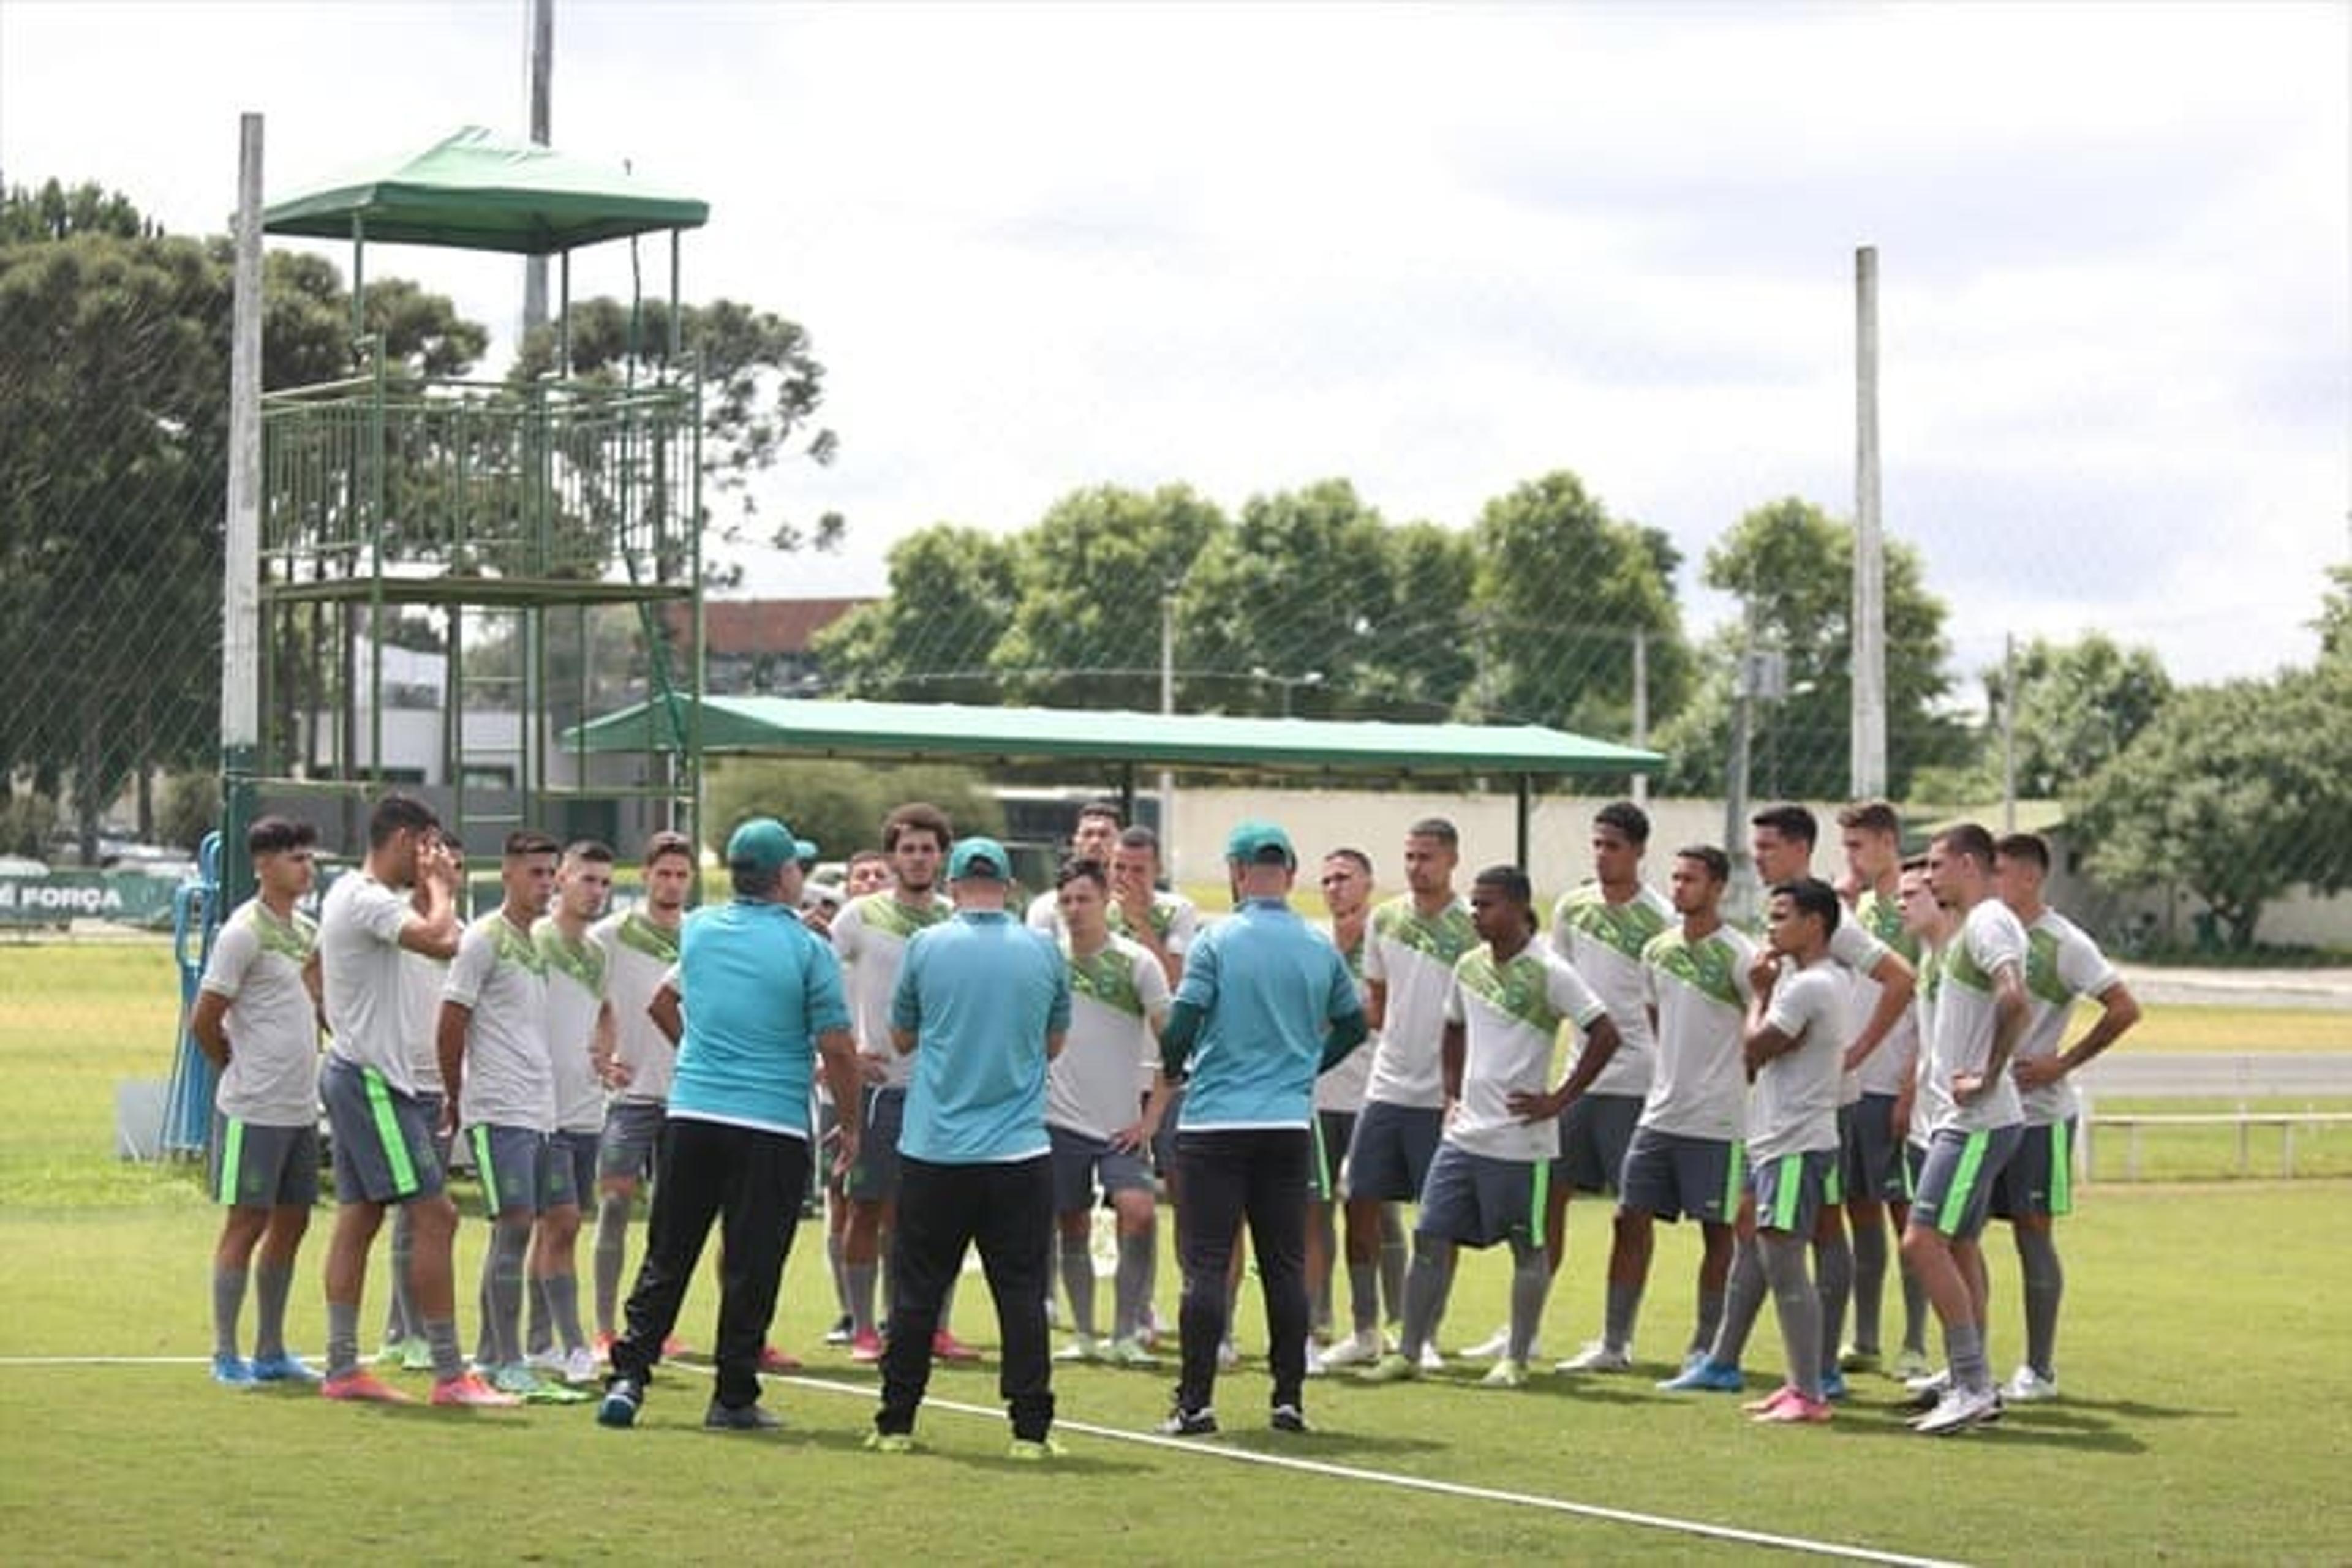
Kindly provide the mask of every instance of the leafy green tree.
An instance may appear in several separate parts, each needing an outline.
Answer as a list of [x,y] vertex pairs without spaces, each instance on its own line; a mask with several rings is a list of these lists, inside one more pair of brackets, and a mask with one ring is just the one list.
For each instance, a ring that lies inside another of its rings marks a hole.
[[1649,704],[1653,714],[1672,713],[1683,704],[1693,668],[1672,585],[1679,557],[1663,533],[1613,518],[1574,473],[1558,469],[1487,502],[1475,528],[1477,575],[1471,613],[1481,670],[1468,703],[1475,715],[1556,725],[1614,739],[1632,731],[1635,637],[1645,638]]
[[[1784,700],[1758,704],[1754,719],[1754,784],[1761,794],[1830,799],[1845,795],[1850,782],[1853,526],[1793,496],[1750,511],[1707,552],[1701,575],[1707,586],[1740,597],[1759,647],[1785,654],[1788,693]],[[1889,789],[1899,799],[1922,766],[1953,764],[1968,754],[1968,737],[1960,721],[1939,707],[1950,690],[1945,605],[1926,590],[1920,557],[1906,542],[1888,541],[1884,563]],[[1733,708],[1728,689],[1746,632],[1737,626],[1720,630],[1710,644],[1706,689],[1660,733],[1659,743],[1672,757],[1667,788],[1699,793],[1721,789]]]
[[1010,627],[1017,596],[1017,548],[1007,540],[977,529],[940,522],[899,540],[888,552],[888,595],[847,615],[818,635],[814,647],[830,689],[835,695],[880,700],[994,703],[1003,700],[1003,673],[992,663],[992,652]]
[[[705,574],[713,587],[740,585],[743,563],[725,553],[756,545],[780,551],[835,547],[845,525],[840,514],[829,511],[808,522],[783,517],[763,519],[754,482],[790,455],[824,466],[834,460],[839,445],[835,431],[814,424],[823,401],[824,372],[807,331],[796,321],[739,301],[721,299],[680,307],[677,325],[682,352],[701,379]],[[575,379],[614,385],[646,383],[677,368],[670,363],[670,310],[667,301],[647,300],[634,311],[626,301],[601,297],[572,303],[569,314],[571,374]],[[529,335],[511,374],[518,384],[555,372],[560,342],[556,324]]]
[[1012,541],[1017,606],[986,661],[1004,675],[1004,689],[1013,700],[1045,706],[1151,710],[1158,708],[1163,595],[1182,579],[1202,552],[1228,526],[1221,511],[1186,487],[1172,484],[1149,493],[1108,485],[1077,491],[1055,503],[1041,520]]
[[2324,595],[2322,614],[2315,626],[2321,637],[2321,666],[2352,665],[2352,564],[2340,564],[2328,568],[2329,586]]
[[2352,883],[2352,670],[2325,667],[2269,680],[2240,680],[2178,691],[2128,745],[2090,780],[2074,813],[2090,847],[2090,868],[2104,880],[2124,887],[2181,886],[2207,903],[2234,949],[2252,946],[2265,906],[2300,883],[2326,894]]
[[[2017,792],[2027,798],[2055,798],[2084,784],[2153,720],[2173,690],[2158,654],[2147,647],[2126,648],[2095,631],[2069,645],[2036,638],[2019,649],[2015,660],[2017,709],[2013,730]],[[1985,672],[1985,687],[1992,711],[1999,716],[2009,700],[2006,671],[1999,668]],[[1997,721],[1988,739],[1991,776],[1999,779],[2000,739]]]

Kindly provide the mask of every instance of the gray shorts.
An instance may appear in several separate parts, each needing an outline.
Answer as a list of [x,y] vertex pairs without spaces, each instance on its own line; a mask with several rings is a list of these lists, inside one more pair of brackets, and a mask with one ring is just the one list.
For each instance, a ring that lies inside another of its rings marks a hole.
[[1106,1199],[1121,1191],[1153,1191],[1152,1169],[1139,1152],[1115,1150],[1108,1142],[1068,1129],[1048,1125],[1055,1213],[1069,1214],[1091,1208],[1097,1183]]
[[601,1136],[599,1132],[560,1129],[549,1137],[549,1158],[560,1164],[569,1164],[566,1178],[573,1205],[584,1205],[596,1189]]
[[534,1130],[493,1124],[477,1124],[466,1130],[488,1216],[495,1220],[503,1212],[522,1209],[535,1214],[577,1203],[569,1161],[555,1158],[551,1136]]
[[1542,1246],[1542,1220],[1551,1173],[1550,1162],[1507,1160],[1472,1153],[1448,1142],[1438,1149],[1432,1161],[1415,1223],[1415,1232],[1473,1247],[1486,1247],[1508,1239],[1523,1246]]
[[1988,1216],[1994,1188],[2022,1142],[2023,1127],[2011,1127],[1970,1132],[1954,1129],[1940,1130],[1933,1134],[1919,1175],[1908,1221],[1911,1226],[1925,1225],[1955,1240],[1972,1240],[1980,1233]]
[[1837,1151],[1828,1149],[1789,1153],[1750,1163],[1746,1184],[1755,1198],[1755,1223],[1759,1229],[1810,1237],[1822,1205],[1838,1201],[1832,1195],[1837,1166]]
[[1841,1168],[1844,1194],[1848,1201],[1905,1202],[1907,1198],[1907,1178],[1903,1157],[1904,1144],[1894,1125],[1895,1096],[1866,1094],[1853,1104],[1840,1108]]
[[440,1194],[444,1187],[444,1162],[437,1149],[438,1114],[421,1099],[394,1090],[378,1069],[359,1066],[330,1053],[320,1075],[320,1091],[329,1123],[336,1192],[340,1203],[400,1204]]
[[2072,1214],[2071,1166],[2077,1129],[2074,1118],[2057,1122],[2025,1127],[2019,1150],[1995,1183],[1990,1214],[2005,1219],[2036,1215],[2058,1217]]
[[1744,1177],[1743,1145],[1737,1141],[1710,1139],[1636,1127],[1621,1170],[1620,1207],[1671,1222],[1686,1215],[1706,1224],[1729,1224],[1737,1218]]
[[215,1111],[213,1121],[209,1187],[221,1205],[242,1207],[312,1206],[319,1196],[320,1154],[316,1122],[296,1126],[257,1125]]
[[604,1179],[649,1180],[667,1116],[665,1101],[623,1100],[610,1101],[597,1148],[595,1174]]
[[1347,1154],[1347,1184],[1349,1199],[1420,1202],[1442,1137],[1444,1114],[1441,1108],[1406,1107],[1369,1100],[1357,1118]]
[[1312,1201],[1328,1202],[1345,1199],[1344,1173],[1358,1113],[1353,1111],[1318,1110],[1314,1122],[1315,1155],[1310,1171],[1309,1196]]
[[869,1085],[865,1088],[858,1152],[845,1182],[845,1194],[855,1202],[892,1203],[897,1198],[900,1179],[899,1144],[903,1123],[907,1090]]
[[1644,1102],[1643,1096],[1585,1094],[1562,1111],[1559,1121],[1560,1151],[1553,1164],[1553,1179],[1575,1190],[1593,1193],[1619,1190],[1623,1163]]

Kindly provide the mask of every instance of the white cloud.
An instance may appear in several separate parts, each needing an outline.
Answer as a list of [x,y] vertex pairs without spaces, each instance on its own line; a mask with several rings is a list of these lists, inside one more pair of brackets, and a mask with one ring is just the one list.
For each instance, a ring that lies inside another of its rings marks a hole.
[[[1221,501],[1338,473],[1392,516],[1467,521],[1484,500],[1554,466],[1574,467],[1617,510],[1668,529],[1694,559],[1742,510],[1794,490],[1843,512],[1852,504],[1853,247],[1882,248],[1887,515],[1952,601],[1963,671],[1988,661],[2004,631],[2112,628],[2154,643],[2189,677],[2263,668],[2305,653],[2321,566],[2344,555],[2352,468],[2352,321],[2347,314],[2347,13],[2324,5],[1488,7],[1115,5],[648,6],[560,5],[555,138],[707,195],[714,222],[686,245],[688,294],[723,291],[789,311],[815,332],[845,450],[836,468],[781,475],[771,507],[850,515],[851,554],[762,569],[770,584],[876,587],[888,541],[941,517],[1013,528],[1078,484],[1186,479]],[[14,0],[0,11],[0,155],[8,179],[94,176],[184,226],[213,226],[231,202],[236,110],[268,112],[273,191],[477,120],[517,130],[523,102],[523,5],[82,5]],[[516,311],[513,264],[404,249],[373,265],[420,276],[503,331]],[[577,292],[626,289],[623,254],[583,257]]]

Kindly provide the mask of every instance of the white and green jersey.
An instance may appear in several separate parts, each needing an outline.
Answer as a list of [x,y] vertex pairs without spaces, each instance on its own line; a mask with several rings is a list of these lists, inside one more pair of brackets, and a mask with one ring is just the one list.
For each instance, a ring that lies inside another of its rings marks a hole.
[[403,949],[400,954],[401,983],[408,994],[403,1016],[420,1020],[410,1040],[413,1079],[417,1092],[441,1095],[445,1088],[438,1059],[438,1017],[449,960]]
[[357,1067],[373,1068],[397,1092],[411,1096],[422,1091],[414,1067],[416,1040],[435,1028],[432,1016],[417,1016],[416,987],[409,984],[398,937],[412,910],[407,895],[379,882],[362,869],[338,877],[322,901],[317,941],[327,1022],[332,1037],[329,1053]]
[[257,1127],[305,1127],[314,1125],[318,1115],[317,1063],[319,1027],[316,1005],[302,975],[316,947],[317,927],[299,911],[282,921],[257,898],[239,907],[222,926],[202,974],[201,988],[228,1002],[224,1025],[231,1058],[216,1086],[215,1105],[223,1115]]
[[1071,990],[1071,1016],[1062,1053],[1051,1064],[1048,1076],[1046,1118],[1048,1124],[1101,1141],[1138,1120],[1139,1105],[1136,1089],[1139,1063],[1147,1074],[1158,1064],[1158,1030],[1170,1010],[1171,994],[1163,967],[1146,948],[1115,934],[1097,952],[1081,958],[1062,943]]
[[1442,1109],[1444,1103],[1441,1041],[1455,962],[1478,944],[1467,904],[1456,895],[1433,917],[1418,914],[1410,893],[1389,900],[1374,909],[1368,926],[1362,978],[1385,986],[1385,1011],[1367,1089],[1367,1099],[1398,1106]]
[[593,1058],[595,1028],[606,998],[608,965],[604,949],[585,933],[576,942],[565,938],[553,916],[546,916],[534,924],[532,937],[544,964],[546,982],[546,1034],[555,1084],[557,1128],[563,1131],[600,1133],[604,1121],[604,1097]]
[[834,950],[845,967],[847,994],[861,1054],[886,1065],[886,1087],[903,1089],[908,1085],[913,1066],[911,1057],[898,1053],[892,1045],[890,1028],[891,1004],[907,944],[916,933],[953,917],[951,901],[934,893],[922,906],[904,903],[894,890],[870,892],[851,900],[835,915],[830,931]]
[[1643,952],[1643,966],[1649,1003],[1656,1012],[1656,1060],[1639,1124],[1665,1133],[1725,1142],[1738,1141],[1744,1134],[1747,1087],[1743,1051],[1747,1008],[1753,994],[1748,972],[1756,952],[1754,942],[1733,927],[1723,925],[1695,940],[1679,926],[1654,936]]
[[1928,1077],[1934,1084],[1938,1110],[1934,1131],[1955,1129],[1971,1132],[2020,1124],[2024,1115],[2014,1079],[2006,1072],[1967,1104],[1958,1102],[1950,1089],[1956,1074],[1981,1072],[1989,1062],[1997,1027],[1994,977],[2003,965],[2015,967],[2022,980],[2028,946],[2024,927],[1999,899],[1988,897],[1972,908],[1939,958],[1940,974],[1928,1043]]
[[[1183,895],[1167,890],[1155,890],[1148,918],[1154,933],[1170,954],[1181,958],[1192,946],[1198,934],[1198,908]],[[1063,941],[1066,938],[1058,912],[1058,892],[1049,889],[1031,901],[1024,917],[1028,927]],[[1108,922],[1113,934],[1132,937],[1124,910],[1115,900],[1108,905]]]
[[1608,1013],[1606,1005],[1566,959],[1539,942],[1530,942],[1507,962],[1496,963],[1490,947],[1481,944],[1456,961],[1445,999],[1445,1021],[1464,1026],[1465,1045],[1460,1106],[1444,1131],[1444,1140],[1466,1152],[1493,1158],[1534,1162],[1558,1155],[1558,1118],[1547,1116],[1530,1123],[1509,1110],[1508,1096],[1517,1091],[1541,1092],[1549,1089],[1552,1057],[1563,1021],[1588,1027]]
[[[2014,1055],[2020,1061],[2057,1056],[2076,998],[2100,997],[2122,981],[2094,941],[2068,918],[2046,908],[2029,928],[2025,981],[2031,1010]],[[2031,1126],[2043,1126],[2067,1120],[2079,1112],[2079,1100],[2070,1078],[2063,1077],[2053,1084],[2020,1092],[2025,1121]]]
[[653,1022],[647,1008],[678,956],[678,927],[664,928],[637,909],[609,915],[591,928],[590,936],[605,956],[605,991],[614,1016],[614,1057],[630,1072],[629,1081],[615,1096],[622,1100],[666,1104],[674,1068],[675,1047]]
[[[1914,1074],[1920,1037],[1914,1009],[1907,1008],[1848,1083],[1848,1100],[1862,1094],[1896,1096]],[[1917,939],[1904,930],[1898,900],[1872,889],[1862,892],[1848,919],[1917,970],[1920,966],[1920,947]],[[1854,973],[1850,1017],[1856,1032],[1866,1026],[1884,988],[1864,970]]]
[[443,1000],[469,1008],[459,1110],[462,1126],[498,1125],[551,1133],[558,1128],[555,1081],[547,1033],[547,979],[545,961],[530,935],[497,910],[467,925],[447,973]]
[[1642,956],[1649,942],[1675,921],[1670,902],[1651,887],[1640,886],[1622,902],[1612,902],[1599,883],[1587,883],[1562,895],[1553,912],[1551,940],[1555,949],[1570,961],[1592,990],[1601,996],[1621,1037],[1619,1047],[1587,1092],[1602,1095],[1644,1096],[1652,1084],[1656,1046],[1646,1010],[1647,983]]
[[1837,1117],[1842,1059],[1852,1029],[1846,1018],[1851,979],[1827,956],[1789,973],[1787,957],[1766,1012],[1765,1023],[1798,1042],[1796,1048],[1765,1062],[1757,1073],[1748,1101],[1747,1154],[1751,1167],[1792,1153],[1835,1151],[1840,1144]]
[[[1365,1039],[1338,1065],[1317,1078],[1314,1104],[1316,1110],[1353,1115],[1362,1110],[1378,1042],[1376,1037]],[[1355,980],[1360,1002],[1366,1000],[1363,975],[1364,952],[1368,944],[1368,928],[1351,947],[1339,950],[1351,977]]]

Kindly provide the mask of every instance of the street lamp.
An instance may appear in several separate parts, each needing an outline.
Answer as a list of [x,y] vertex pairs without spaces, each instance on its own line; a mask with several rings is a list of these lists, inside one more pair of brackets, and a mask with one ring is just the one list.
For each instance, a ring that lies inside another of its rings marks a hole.
[[1279,686],[1282,696],[1282,716],[1286,719],[1292,716],[1294,689],[1304,687],[1309,688],[1319,686],[1326,678],[1320,670],[1311,670],[1297,677],[1277,675],[1262,667],[1253,667],[1251,673],[1255,679]]

